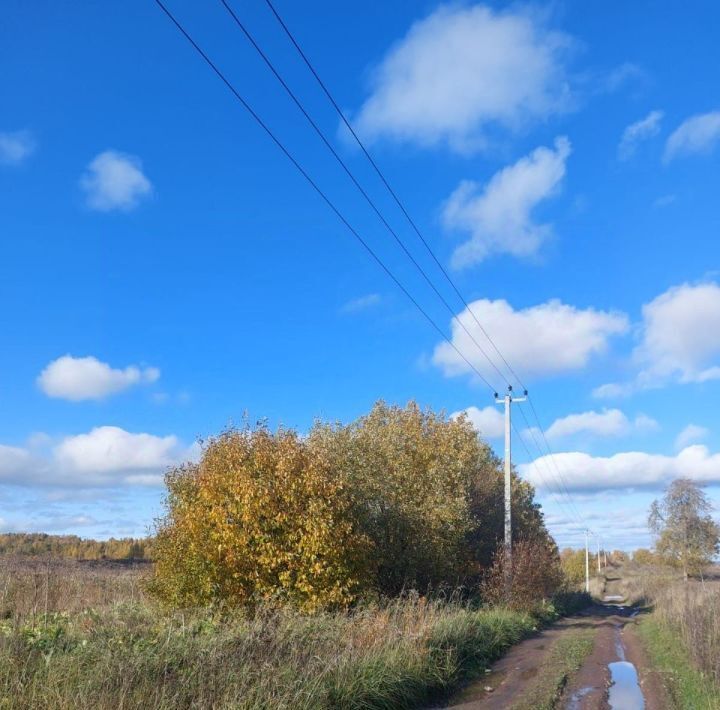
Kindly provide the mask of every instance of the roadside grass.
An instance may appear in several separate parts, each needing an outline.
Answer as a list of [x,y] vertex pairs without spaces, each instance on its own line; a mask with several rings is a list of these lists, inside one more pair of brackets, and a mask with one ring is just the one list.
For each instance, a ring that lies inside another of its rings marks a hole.
[[253,613],[212,609],[168,613],[142,594],[142,572],[119,568],[113,582],[113,566],[93,567],[74,565],[16,565],[0,564],[0,709],[5,710],[121,710],[150,707],[162,710],[190,708],[361,710],[419,707],[445,699],[462,683],[482,673],[504,651],[562,613],[569,613],[589,603],[585,595],[567,594],[529,614],[497,607],[489,608],[455,598],[426,599],[415,594],[382,603],[367,603],[350,611],[305,615],[287,608],[268,607]]
[[592,651],[596,629],[568,629],[562,636],[557,639],[541,664],[531,685],[518,701],[512,705],[512,710],[551,710],[556,707],[559,700],[572,675],[581,667],[584,661]]
[[262,708],[412,708],[445,695],[457,683],[472,676],[537,627],[537,620],[529,615],[503,609],[473,609],[455,602],[428,602],[415,596],[399,600],[346,613],[305,616],[286,609],[269,609],[250,618],[241,614],[219,617],[210,612],[162,617],[151,606],[119,605],[98,614],[91,611],[75,615],[53,614],[35,624],[0,621],[0,708],[184,708],[203,707]]
[[652,613],[641,620],[637,628],[655,668],[661,675],[664,684],[676,708],[692,710],[720,710],[720,690],[707,675],[695,668],[683,644],[678,642],[678,635]]

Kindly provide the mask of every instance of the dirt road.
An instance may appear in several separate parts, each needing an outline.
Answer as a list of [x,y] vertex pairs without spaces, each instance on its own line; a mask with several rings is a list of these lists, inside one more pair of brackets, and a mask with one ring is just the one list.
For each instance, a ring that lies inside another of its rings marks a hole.
[[569,676],[555,707],[570,710],[663,710],[670,707],[661,680],[651,670],[635,630],[637,611],[622,606],[610,587],[603,603],[594,605],[581,614],[561,621],[519,644],[493,666],[490,673],[480,680],[468,686],[452,699],[448,706],[457,710],[509,710],[515,707],[528,707],[527,698],[542,679],[538,677],[547,674],[552,662],[548,657],[561,638],[575,629],[594,629],[592,649],[579,670]]

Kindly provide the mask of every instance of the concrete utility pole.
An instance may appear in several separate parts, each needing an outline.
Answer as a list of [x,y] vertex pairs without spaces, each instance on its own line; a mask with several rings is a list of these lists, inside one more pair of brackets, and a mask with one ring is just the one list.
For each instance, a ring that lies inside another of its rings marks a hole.
[[[512,467],[511,446],[511,406],[513,402],[522,402],[526,400],[526,397],[518,398],[514,398],[512,394],[512,386],[509,384],[507,393],[501,401],[495,392],[495,398],[496,404],[504,404],[505,410],[505,446],[504,469],[504,544],[506,569],[511,570],[512,548],[512,527],[511,504],[511,471]],[[527,390],[523,393],[527,396]]]
[[596,536],[597,550],[597,569],[599,575],[601,571],[600,550],[600,540],[599,536]]
[[588,594],[590,590],[589,571],[589,532],[586,528],[585,533],[585,590]]

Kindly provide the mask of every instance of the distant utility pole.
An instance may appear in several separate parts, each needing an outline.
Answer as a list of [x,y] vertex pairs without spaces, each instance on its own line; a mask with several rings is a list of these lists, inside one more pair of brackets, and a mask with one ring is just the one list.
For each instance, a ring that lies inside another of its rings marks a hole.
[[597,550],[597,569],[599,575],[601,571],[600,550],[600,540],[599,536],[596,536]]
[[590,590],[589,571],[589,542],[588,538],[589,532],[586,528],[585,533],[585,590],[588,594]]
[[[501,401],[497,393],[495,393],[495,398],[496,404],[504,404],[505,410],[505,446],[504,469],[504,539],[505,559],[506,569],[511,571],[512,547],[512,528],[511,505],[511,471],[512,467],[511,450],[511,406],[513,402],[522,402],[526,400],[526,396],[519,398],[514,398],[512,394],[512,386],[509,384],[507,393]],[[523,395],[527,395],[526,389]]]

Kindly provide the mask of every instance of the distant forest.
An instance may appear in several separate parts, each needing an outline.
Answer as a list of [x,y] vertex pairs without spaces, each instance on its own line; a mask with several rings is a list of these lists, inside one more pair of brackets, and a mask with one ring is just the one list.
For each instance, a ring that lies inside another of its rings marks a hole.
[[51,535],[43,533],[0,533],[0,556],[51,557],[65,559],[90,560],[130,560],[151,559],[152,538],[125,538],[100,541],[82,538],[72,535]]

